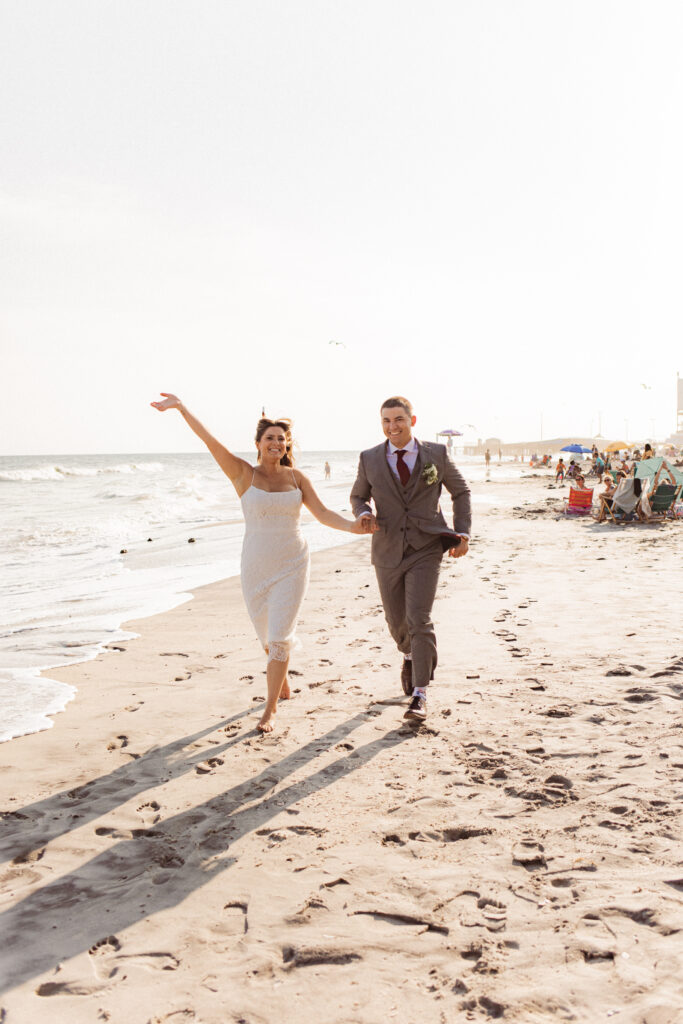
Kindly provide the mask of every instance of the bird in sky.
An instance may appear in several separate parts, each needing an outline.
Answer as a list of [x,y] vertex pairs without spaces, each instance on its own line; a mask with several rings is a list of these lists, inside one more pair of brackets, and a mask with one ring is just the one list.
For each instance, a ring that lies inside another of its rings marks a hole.
[[346,348],[345,344],[342,342],[334,340],[330,340],[328,343],[329,345],[338,346]]
[[651,386],[649,386],[643,383],[641,383],[641,387],[646,390],[651,390]]

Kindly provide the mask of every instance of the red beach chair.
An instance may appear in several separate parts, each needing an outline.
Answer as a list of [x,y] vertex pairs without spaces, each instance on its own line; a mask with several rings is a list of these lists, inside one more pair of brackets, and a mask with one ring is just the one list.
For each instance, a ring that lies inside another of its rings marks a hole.
[[565,505],[563,511],[565,515],[590,515],[591,513],[593,498],[593,489],[584,489],[570,488],[569,494],[565,501]]

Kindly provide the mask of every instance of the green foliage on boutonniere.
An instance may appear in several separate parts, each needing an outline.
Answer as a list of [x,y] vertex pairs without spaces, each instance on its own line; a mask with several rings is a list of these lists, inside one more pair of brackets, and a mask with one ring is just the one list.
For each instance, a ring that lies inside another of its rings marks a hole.
[[428,486],[436,483],[438,479],[438,471],[435,465],[431,462],[426,464],[422,473],[422,478]]

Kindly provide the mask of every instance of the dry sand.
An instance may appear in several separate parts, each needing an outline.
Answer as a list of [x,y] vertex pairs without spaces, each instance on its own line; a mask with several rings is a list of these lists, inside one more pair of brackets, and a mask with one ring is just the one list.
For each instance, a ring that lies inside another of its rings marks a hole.
[[290,1022],[602,1021],[668,1024],[683,1020],[683,853],[680,825],[683,767],[683,629],[680,606],[683,523],[622,529],[535,512],[559,494],[538,477],[520,485],[482,484],[476,488],[528,503],[526,511],[478,506],[471,554],[457,563],[446,562],[435,609],[441,658],[426,727],[416,730],[403,724],[398,658],[387,636],[365,539],[316,555],[300,631],[304,646],[294,664],[294,700],[281,705],[276,733],[265,738],[254,733],[265,693],[264,665],[234,579],[204,588],[187,605],[132,626],[142,636],[89,663],[50,673],[79,687],[77,697],[49,730],[0,747],[3,820],[1,883],[2,987],[0,1020],[5,1024],[53,1021],[191,1024]]

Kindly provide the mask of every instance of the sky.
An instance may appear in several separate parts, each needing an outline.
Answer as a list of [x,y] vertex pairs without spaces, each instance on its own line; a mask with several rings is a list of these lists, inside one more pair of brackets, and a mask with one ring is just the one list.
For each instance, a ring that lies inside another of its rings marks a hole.
[[174,392],[229,448],[248,450],[259,413],[292,416],[303,449],[358,449],[380,441],[379,407],[384,397],[404,393],[416,407],[418,437],[452,426],[473,437],[519,440],[600,433],[611,439],[664,438],[675,429],[676,373],[681,370],[683,247],[683,62],[683,5],[629,0],[285,0],[3,0],[0,11],[0,454],[193,451],[202,447],[176,413],[159,414],[148,405],[162,391]]

